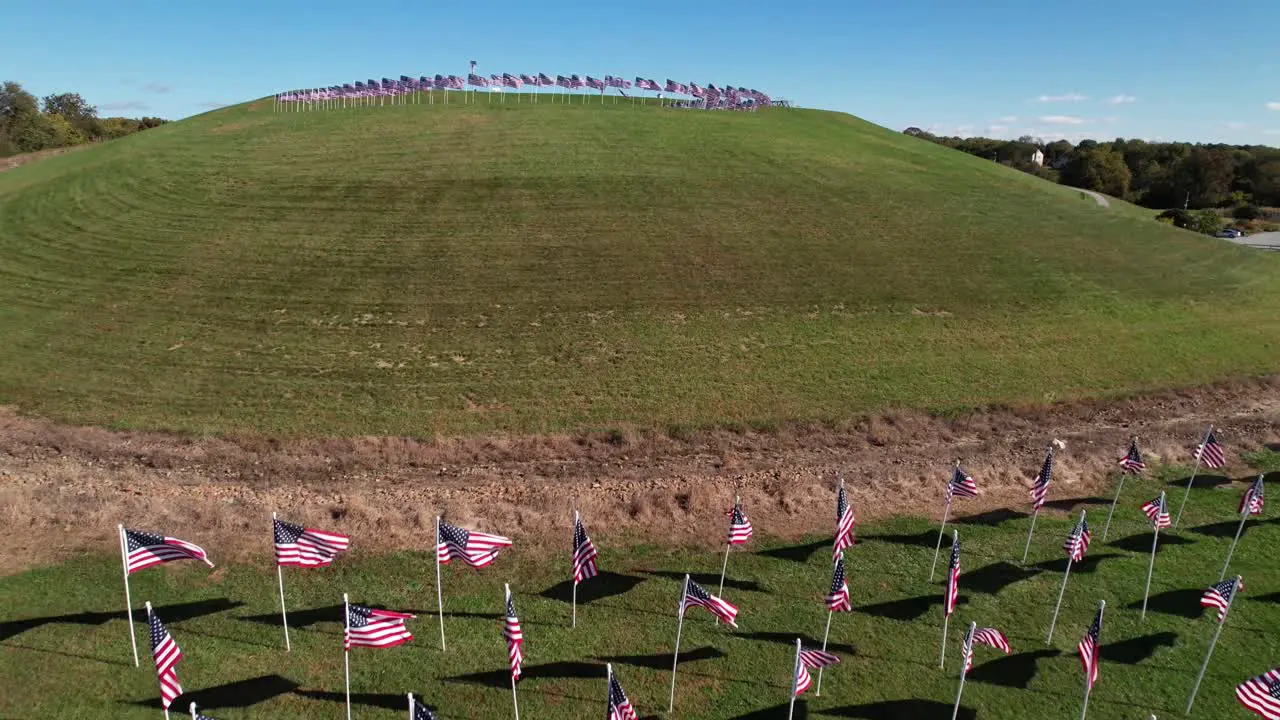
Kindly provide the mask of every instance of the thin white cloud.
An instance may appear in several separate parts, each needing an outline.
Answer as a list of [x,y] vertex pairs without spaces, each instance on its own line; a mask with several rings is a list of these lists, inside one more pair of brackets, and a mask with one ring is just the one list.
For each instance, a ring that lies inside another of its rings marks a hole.
[[1009,127],[1004,125],[990,125],[987,129],[987,134],[993,136],[1002,135],[1008,132]]
[[1007,124],[1012,124],[1017,123],[1019,119],[1018,116],[1011,115],[998,118],[997,122]]
[[1074,92],[1070,92],[1059,95],[1050,95],[1046,94],[1040,95],[1037,99],[1038,102],[1045,103],[1068,102],[1080,102],[1088,99],[1087,96]]
[[134,100],[109,103],[105,103],[99,106],[101,110],[112,111],[137,110],[144,110],[148,108],[147,104],[143,102]]
[[1280,101],[1275,102],[1270,102],[1266,103],[1265,107],[1270,110],[1276,111],[1280,111]]
[[1049,115],[1038,118],[1042,122],[1057,125],[1080,125],[1085,123],[1086,121],[1080,117],[1064,115]]
[[1249,127],[1249,123],[1240,121],[1225,121],[1223,124],[1226,129],[1235,131],[1242,130]]
[[143,87],[146,91],[158,94],[166,94],[172,91],[172,86],[159,83],[148,83]]
[[1120,94],[1107,99],[1107,103],[1111,105],[1118,105],[1134,103],[1138,100],[1135,96],[1124,94]]

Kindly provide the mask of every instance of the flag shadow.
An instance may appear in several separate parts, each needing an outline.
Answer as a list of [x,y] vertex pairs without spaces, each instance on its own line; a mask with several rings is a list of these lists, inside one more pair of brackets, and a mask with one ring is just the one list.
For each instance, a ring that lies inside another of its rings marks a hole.
[[[1192,490],[1213,490],[1219,487],[1233,483],[1231,478],[1220,475],[1214,475],[1198,474],[1192,487]],[[1185,488],[1190,476],[1188,475],[1168,482],[1166,486],[1172,488]]]
[[[726,576],[724,583],[726,588],[743,591],[767,593],[766,589],[754,581],[736,580]],[[715,592],[710,588],[717,588],[720,579],[719,575],[707,573],[690,573],[690,579],[702,586],[710,592]],[[684,581],[685,573],[671,571],[640,571],[646,575]]]
[[1268,594],[1251,597],[1244,595],[1240,595],[1245,599],[1252,601],[1263,602],[1267,602],[1275,604],[1280,604],[1280,592],[1274,592]]
[[[536,665],[526,665],[522,667],[522,681],[534,679],[560,679],[571,678],[575,679],[588,678],[601,679],[606,676],[606,669],[603,664],[572,661],[563,661]],[[511,677],[508,667],[497,670],[456,676],[444,678],[444,681],[480,685],[498,688],[509,688]]]
[[[123,620],[126,616],[124,611],[100,612],[95,611],[42,617],[11,621],[0,623],[0,642],[32,629],[50,624],[101,625],[111,620]],[[225,611],[243,606],[243,602],[234,602],[226,598],[188,602],[153,607],[155,611],[166,624],[188,620]],[[145,608],[135,608],[134,613],[135,622],[140,620],[145,621]]]
[[[597,576],[578,585],[577,602],[584,605],[599,600],[625,594],[646,580],[638,577],[605,571],[601,571]],[[538,594],[542,597],[566,603],[572,603],[574,585],[571,578],[550,587]]]
[[[595,657],[597,661],[661,670],[670,670],[672,663],[672,656],[669,652],[660,654]],[[712,646],[704,646],[698,648],[681,652],[679,658],[681,665],[702,660],[713,660],[725,657],[726,653]]]
[[823,539],[800,545],[777,548],[756,552],[759,556],[802,563],[807,563],[816,552],[824,548],[832,547],[832,539]]
[[[1107,559],[1126,557],[1118,553],[1101,553],[1086,556],[1082,561],[1071,563],[1072,574],[1090,574],[1096,572],[1100,563]],[[1054,560],[1042,562],[1032,566],[1048,572],[1061,573],[1065,571],[1068,560],[1064,557]]]
[[[352,693],[350,699],[352,704],[385,709],[390,710],[407,712],[408,704],[407,698],[405,694],[379,693]],[[346,694],[342,692],[307,690],[298,690],[291,693],[296,696],[317,701],[338,703],[346,705]]]
[[1174,647],[1177,639],[1177,634],[1172,632],[1161,632],[1104,645],[1101,647],[1100,654],[1105,661],[1131,665],[1135,665],[1152,656],[1161,647]]
[[[1191,528],[1190,532],[1209,537],[1229,539],[1234,538],[1240,523],[1238,514],[1236,519],[1228,521],[1213,523]],[[1260,524],[1256,521],[1246,521],[1240,537],[1247,535],[1253,526]]]
[[[332,622],[338,625],[343,623],[342,612],[344,606],[335,604],[326,606],[299,610],[289,610],[288,615],[288,625],[292,628],[307,628],[323,622]],[[279,612],[259,615],[237,617],[238,620],[277,627],[281,627],[281,616]]]
[[[1145,532],[1125,537],[1108,543],[1108,546],[1124,550],[1149,554],[1151,549],[1153,536],[1152,532]],[[1193,544],[1197,541],[1163,531],[1159,538],[1156,553],[1161,553],[1166,545],[1179,546]]]
[[[193,701],[198,707],[214,709],[247,708],[282,695],[296,693],[299,685],[291,680],[278,675],[273,674],[233,682],[204,689],[186,692],[176,698],[171,707],[184,709]],[[131,703],[133,705],[158,709],[162,709],[161,700],[157,697]]]
[[937,546],[938,530],[927,530],[920,533],[912,534],[891,534],[869,535],[864,536],[859,540],[866,541],[876,541],[895,544],[927,548]]
[[1069,513],[1083,506],[1087,506],[1110,505],[1113,499],[1108,497],[1085,497],[1083,498],[1068,498],[1049,501],[1044,503],[1044,507]]
[[1043,571],[1038,568],[1024,568],[1005,561],[999,561],[963,575],[962,582],[966,589],[993,595],[997,594],[1011,584],[1034,577]]
[[[771,632],[751,632],[749,633],[738,633],[737,636],[746,639],[785,645],[793,647],[796,639],[800,638],[804,647],[811,649],[821,648],[821,641],[812,636],[791,633]],[[857,655],[857,650],[854,645],[845,643],[832,643],[828,642],[827,651],[849,655]]]
[[[939,593],[929,595],[863,606],[854,608],[855,611],[874,616],[898,620],[908,621],[917,619],[929,612],[932,607],[943,605],[943,596]],[[968,605],[968,597],[960,595],[957,600],[957,605]]]
[[958,525],[974,525],[990,527],[997,527],[1008,521],[1028,518],[1030,514],[1005,508],[989,511],[973,515],[955,518],[951,522]]
[[[787,718],[790,705],[786,702],[779,705],[733,717],[731,720],[781,720]],[[795,706],[794,719],[804,719],[809,717],[806,700],[797,699]]]
[[[916,699],[884,701],[829,709],[820,712],[825,715],[873,720],[950,720],[953,710],[952,704],[932,700]],[[969,707],[961,706],[957,717],[966,720],[976,720],[977,712]]]
[[968,680],[996,686],[1026,689],[1037,673],[1039,660],[1060,656],[1060,650],[1043,649],[1015,654],[993,660],[974,667],[967,676]]
[[[1148,611],[1191,619],[1200,618],[1204,613],[1205,608],[1200,605],[1199,601],[1205,589],[1195,588],[1166,591],[1149,597],[1148,602]],[[1142,601],[1138,600],[1129,604],[1126,608],[1140,611],[1142,607]]]

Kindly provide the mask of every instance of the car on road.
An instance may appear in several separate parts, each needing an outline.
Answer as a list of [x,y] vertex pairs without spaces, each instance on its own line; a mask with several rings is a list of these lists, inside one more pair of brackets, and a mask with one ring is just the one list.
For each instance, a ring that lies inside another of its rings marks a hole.
[[1233,239],[1238,238],[1243,236],[1243,234],[1240,230],[1233,228],[1228,228],[1216,233],[1215,236],[1219,238]]

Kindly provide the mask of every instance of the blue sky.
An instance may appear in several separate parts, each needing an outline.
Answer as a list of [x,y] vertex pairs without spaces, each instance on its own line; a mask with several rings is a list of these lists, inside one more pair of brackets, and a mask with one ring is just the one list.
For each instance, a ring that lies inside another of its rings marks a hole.
[[1278,0],[1006,0],[971,3],[937,0],[902,2],[707,0],[634,4],[567,2],[418,3],[369,0],[360,3],[224,0],[212,3],[139,0],[109,5],[65,0],[11,3],[6,9],[0,73],[38,94],[78,90],[106,114],[185,116],[292,87],[321,86],[372,77],[464,72],[473,57],[484,72],[614,75],[751,86],[807,106],[846,111],[897,130],[913,125],[944,134],[1061,137],[1127,137],[1280,145],[1280,54],[1273,35],[1280,22]]

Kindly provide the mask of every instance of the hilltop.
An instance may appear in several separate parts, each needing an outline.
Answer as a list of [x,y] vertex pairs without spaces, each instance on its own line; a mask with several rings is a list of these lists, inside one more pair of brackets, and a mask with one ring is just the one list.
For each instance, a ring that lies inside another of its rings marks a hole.
[[1152,222],[1123,208],[1102,208],[1074,191],[838,113],[807,110],[713,113],[621,104],[419,105],[276,115],[269,100],[227,108],[0,174],[0,401],[61,421],[205,433],[259,432],[330,435],[535,433],[635,427],[671,431],[707,425],[773,427],[792,421],[841,421],[859,413],[902,407],[945,412],[988,403],[1033,403],[1190,385],[1276,370],[1280,260]]

